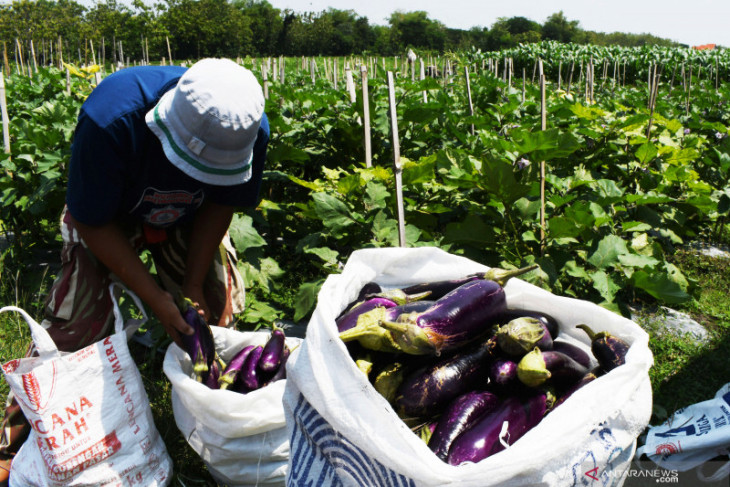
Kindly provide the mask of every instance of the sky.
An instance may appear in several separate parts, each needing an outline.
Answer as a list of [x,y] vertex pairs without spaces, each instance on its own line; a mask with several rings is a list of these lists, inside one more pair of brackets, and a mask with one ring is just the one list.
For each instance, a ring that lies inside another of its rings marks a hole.
[[296,12],[319,12],[331,7],[340,10],[352,10],[361,16],[367,17],[371,25],[386,25],[389,15],[396,11],[427,11],[429,19],[441,21],[447,27],[467,30],[476,26],[489,28],[500,17],[507,18],[521,16],[542,24],[554,13],[561,11],[569,21],[578,21],[580,29],[605,33],[620,32],[639,34],[646,33],[690,45],[715,44],[730,47],[730,0],[724,0],[491,0],[268,0],[275,8],[292,10]]

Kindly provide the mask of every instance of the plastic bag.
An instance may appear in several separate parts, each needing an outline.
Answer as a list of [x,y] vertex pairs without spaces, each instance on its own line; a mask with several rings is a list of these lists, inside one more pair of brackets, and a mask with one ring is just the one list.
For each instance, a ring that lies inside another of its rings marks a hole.
[[[639,449],[638,454],[646,454],[650,459],[663,468],[682,472],[695,468],[716,457],[730,454],[730,382],[720,388],[713,399],[697,403],[678,410],[664,423],[650,428],[644,445]],[[730,475],[730,461],[706,480],[717,480]]]
[[[172,464],[164,444],[154,424],[147,395],[139,372],[129,352],[123,320],[118,305],[114,300],[115,334],[73,353],[60,353],[46,330],[20,308],[9,306],[0,311],[18,311],[29,325],[39,356],[12,360],[2,365],[5,377],[33,430],[11,463],[10,486],[113,486],[126,485],[163,486],[169,483],[172,472]],[[144,311],[137,297],[128,291],[140,310]],[[120,284],[111,284],[109,293],[114,297],[114,286]],[[139,321],[133,320],[132,329],[139,325]]]
[[337,334],[335,318],[367,282],[374,281],[385,287],[396,287],[441,279],[453,279],[488,268],[463,257],[455,256],[435,248],[359,250],[351,255],[341,274],[329,276],[322,288],[302,346],[292,354],[287,365],[288,378],[284,398],[291,448],[289,485],[343,485],[372,486],[397,485],[481,487],[490,486],[515,486],[622,485],[636,448],[636,439],[648,424],[652,402],[648,371],[654,360],[648,346],[648,335],[635,323],[589,302],[557,296],[518,279],[511,279],[504,288],[510,308],[541,310],[554,316],[560,323],[562,337],[588,349],[587,334],[573,327],[580,323],[615,334],[632,344],[624,365],[586,385],[509,448],[478,463],[451,466],[439,459],[406,425],[357,368]]
[[[172,404],[176,424],[190,445],[203,459],[212,475],[218,482],[230,486],[259,485],[284,485],[288,467],[289,451],[282,400],[286,380],[280,380],[260,389],[244,394],[226,390],[213,390],[191,378],[192,362],[187,353],[173,343],[168,347],[163,364],[163,369],[172,385]],[[270,332],[244,332],[213,326],[212,330],[217,351],[224,361],[229,360],[238,350],[248,345],[263,345],[269,338]],[[293,349],[302,341],[298,338],[286,337],[286,344]]]

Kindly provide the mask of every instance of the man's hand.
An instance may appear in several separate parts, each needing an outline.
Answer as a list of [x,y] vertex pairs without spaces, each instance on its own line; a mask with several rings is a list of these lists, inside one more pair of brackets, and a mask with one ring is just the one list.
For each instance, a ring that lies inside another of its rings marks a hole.
[[165,330],[175,343],[182,348],[182,342],[179,334],[191,335],[194,331],[192,327],[186,323],[172,295],[165,291],[161,291],[160,298],[151,307],[152,311],[162,325]]
[[118,225],[114,223],[110,223],[99,226],[90,226],[74,220],[74,225],[94,256],[120,278],[123,283],[143,300],[160,321],[167,332],[176,343],[181,344],[179,333],[192,334],[193,330],[184,320],[173,298],[170,294],[159,287]]

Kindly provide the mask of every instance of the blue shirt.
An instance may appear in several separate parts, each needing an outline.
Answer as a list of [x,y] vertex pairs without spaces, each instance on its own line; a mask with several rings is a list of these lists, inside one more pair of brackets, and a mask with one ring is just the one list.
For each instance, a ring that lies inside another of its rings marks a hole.
[[269,136],[269,123],[264,113],[254,147],[251,179],[246,183],[230,186],[217,186],[205,184],[190,177],[177,168],[166,158],[160,141],[146,125],[145,116],[165,92],[175,87],[186,68],[174,66],[141,66],[123,69],[107,77],[94,89],[81,108],[73,140],[66,198],[68,210],[75,219],[88,225],[101,225],[112,221],[129,222],[143,222],[154,227],[165,228],[189,220],[204,200],[236,207],[252,207],[257,205]]

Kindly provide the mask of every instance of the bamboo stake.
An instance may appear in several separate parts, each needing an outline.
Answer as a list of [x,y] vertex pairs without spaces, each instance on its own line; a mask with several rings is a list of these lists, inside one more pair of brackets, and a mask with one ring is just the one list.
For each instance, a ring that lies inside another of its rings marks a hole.
[[648,141],[650,138],[653,121],[654,112],[655,110],[656,100],[658,93],[658,88],[659,78],[657,72],[657,67],[658,66],[654,65],[653,81],[652,88],[652,93],[650,99],[650,116],[648,124],[646,137]]
[[285,80],[285,71],[286,67],[285,60],[283,56],[280,56],[279,65],[279,77],[280,83],[284,84]]
[[2,117],[2,126],[3,138],[4,152],[9,155],[11,151],[10,145],[9,126],[9,121],[7,109],[6,92],[4,80],[4,76],[0,72],[0,113]]
[[692,83],[692,74],[693,68],[691,64],[690,66],[689,75],[687,83],[687,88],[686,109],[686,113],[687,117],[689,115],[690,107],[690,102]]
[[[545,246],[545,231],[546,227],[545,222],[545,192],[546,164],[544,160],[540,163],[540,198],[541,202],[540,211],[540,232],[541,252],[544,256]],[[540,80],[541,102],[541,130],[546,130],[546,103],[545,78],[542,67],[542,61],[540,61]]]
[[267,65],[262,59],[262,73],[263,87],[263,91],[265,99],[269,99],[269,90],[268,69]]
[[166,44],[168,53],[168,57],[170,65],[174,65],[173,59],[172,57],[170,44],[168,35],[167,37],[166,35]]
[[345,68],[346,84],[347,90],[349,94],[351,103],[354,104],[356,100],[356,92],[351,68],[348,63]]
[[34,72],[38,74],[38,68],[36,56],[33,41],[31,38],[30,42],[30,46],[33,64]]
[[[470,117],[474,117],[474,109],[473,105],[471,89],[470,85],[470,81],[469,66],[464,66],[466,85],[468,101]],[[470,128],[471,135],[475,135],[475,127],[472,121]]]
[[389,96],[389,103],[391,123],[393,154],[393,170],[395,179],[398,221],[398,225],[399,247],[406,247],[404,215],[404,209],[402,189],[402,167],[400,159],[400,150],[398,133],[397,114],[397,107],[395,97],[394,79],[392,71],[388,71],[387,76]]
[[[422,80],[421,81],[425,80],[425,68],[424,64],[423,59],[420,59],[420,65],[419,80]],[[427,99],[427,91],[423,90],[422,94],[423,96],[423,101],[425,104],[428,100]]]
[[362,92],[363,100],[363,116],[365,161],[366,167],[372,167],[372,152],[371,145],[370,122],[369,90],[368,85],[368,70],[366,65],[361,65]]
[[11,72],[10,71],[9,63],[7,53],[7,48],[6,43],[7,42],[3,41],[3,54],[4,72],[6,76],[10,76]]
[[22,53],[22,48],[18,38],[15,39],[16,43],[16,61],[20,67],[20,74],[26,75],[25,74],[25,68]]

